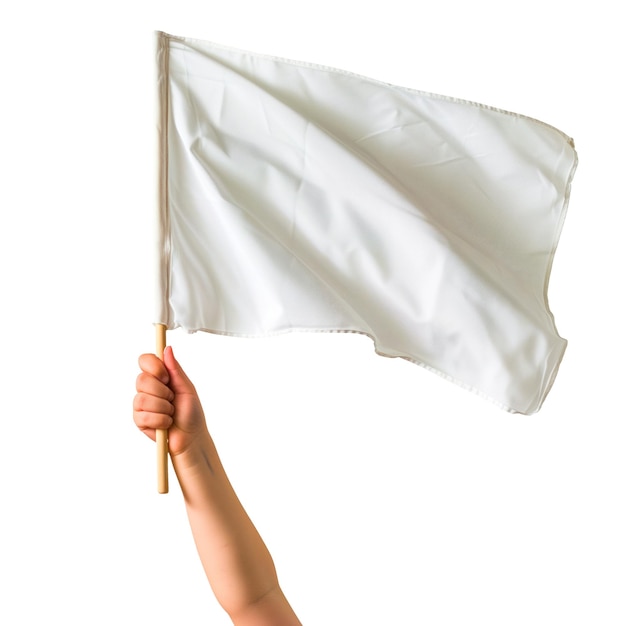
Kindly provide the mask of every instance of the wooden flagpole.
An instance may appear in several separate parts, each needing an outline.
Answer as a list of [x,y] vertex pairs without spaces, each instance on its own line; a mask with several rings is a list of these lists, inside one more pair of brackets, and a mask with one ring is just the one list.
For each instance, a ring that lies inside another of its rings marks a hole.
[[[163,429],[157,429],[156,434],[157,462],[157,480],[158,492],[161,494],[168,493],[168,431]],[[162,361],[166,342],[166,326],[162,324],[156,324],[156,354]]]

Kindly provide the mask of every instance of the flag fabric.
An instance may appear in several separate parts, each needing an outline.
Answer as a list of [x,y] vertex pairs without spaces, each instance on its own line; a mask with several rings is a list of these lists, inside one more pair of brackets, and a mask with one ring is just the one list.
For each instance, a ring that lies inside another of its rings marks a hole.
[[529,414],[539,410],[556,376],[567,343],[558,333],[546,299],[550,270],[565,215],[577,157],[572,140],[554,127],[525,116],[466,101],[395,86],[336,69],[237,50],[194,39],[157,33],[159,104],[160,224],[158,305],[155,322],[171,328],[255,337],[296,330],[364,333],[373,340],[378,354],[408,359],[495,402],[508,411]]

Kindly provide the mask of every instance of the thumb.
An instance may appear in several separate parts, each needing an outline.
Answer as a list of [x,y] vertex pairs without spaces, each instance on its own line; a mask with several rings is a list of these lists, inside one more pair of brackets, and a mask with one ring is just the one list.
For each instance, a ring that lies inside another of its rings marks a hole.
[[170,377],[169,388],[176,394],[195,394],[196,392],[193,384],[184,371],[174,356],[172,346],[167,346],[164,351],[163,357],[163,361]]

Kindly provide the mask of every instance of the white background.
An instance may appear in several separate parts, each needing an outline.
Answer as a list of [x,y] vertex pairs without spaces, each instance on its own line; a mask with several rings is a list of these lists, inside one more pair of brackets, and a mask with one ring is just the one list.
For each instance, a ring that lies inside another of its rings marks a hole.
[[213,598],[198,561],[173,472],[170,495],[157,495],[153,445],[135,429],[130,412],[139,353],[154,350],[152,311],[151,220],[154,210],[153,31],[157,29],[251,50],[338,67],[397,84],[488,104],[532,116],[555,126],[575,139],[580,161],[550,285],[550,302],[560,334],[570,341],[558,378],[541,412],[531,417],[513,416],[407,362],[376,357],[371,342],[362,336],[294,335],[263,341],[170,333],[169,339],[202,394],[212,433],[237,491],[274,555],[284,590],[306,626],[622,625],[626,624],[626,432],[624,404],[624,197],[623,35],[615,3],[535,2],[315,2],[231,0],[227,2],[110,0],[105,3],[36,0],[2,5],[0,49],[1,347],[0,623],[8,625],[83,624],[218,625],[230,623]]

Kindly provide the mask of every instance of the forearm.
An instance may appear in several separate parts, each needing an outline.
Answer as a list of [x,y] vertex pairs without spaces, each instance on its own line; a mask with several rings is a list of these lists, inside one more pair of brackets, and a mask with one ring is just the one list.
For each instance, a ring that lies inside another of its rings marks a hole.
[[216,598],[231,617],[238,614],[267,594],[275,592],[278,588],[276,572],[272,558],[263,541],[237,497],[228,479],[211,438],[207,432],[190,450],[173,457],[173,464],[184,495],[188,515],[195,542],[205,571]]

